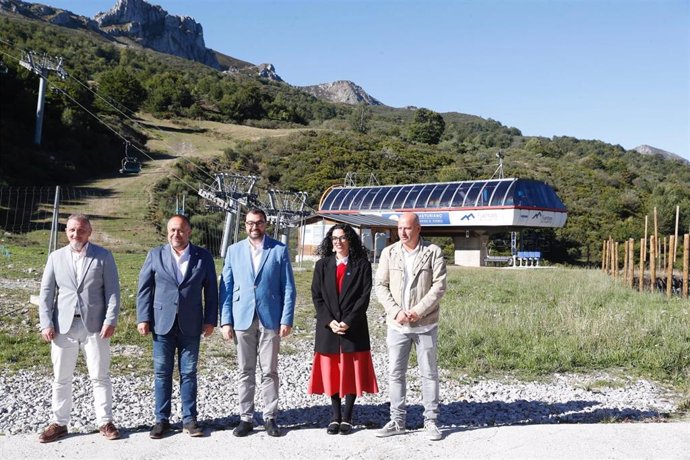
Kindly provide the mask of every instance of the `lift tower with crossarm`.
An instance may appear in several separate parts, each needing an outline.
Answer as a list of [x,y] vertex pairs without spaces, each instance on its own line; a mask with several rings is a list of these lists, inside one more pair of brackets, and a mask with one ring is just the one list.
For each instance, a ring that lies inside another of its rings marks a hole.
[[33,51],[24,53],[19,64],[39,76],[39,91],[36,115],[36,119],[34,140],[34,144],[39,145],[41,144],[42,129],[46,87],[47,89],[47,79],[49,72],[55,72],[63,81],[68,75],[62,67],[62,57],[57,57],[53,59],[44,54],[39,57]]

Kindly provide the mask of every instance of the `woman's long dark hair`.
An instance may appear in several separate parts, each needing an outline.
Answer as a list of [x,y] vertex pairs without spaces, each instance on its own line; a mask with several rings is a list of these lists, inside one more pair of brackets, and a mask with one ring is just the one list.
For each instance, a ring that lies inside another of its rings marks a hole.
[[316,250],[316,254],[321,258],[326,257],[333,254],[333,245],[331,240],[334,230],[342,229],[349,243],[349,258],[354,259],[368,259],[368,255],[367,251],[363,246],[360,238],[350,225],[340,223],[332,226],[328,231],[321,243]]

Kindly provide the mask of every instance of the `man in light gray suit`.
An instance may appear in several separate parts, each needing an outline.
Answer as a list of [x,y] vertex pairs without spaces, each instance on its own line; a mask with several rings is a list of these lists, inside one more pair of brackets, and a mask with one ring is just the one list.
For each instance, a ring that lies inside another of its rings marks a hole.
[[39,311],[41,334],[44,340],[51,343],[51,356],[54,374],[52,393],[52,407],[54,420],[39,437],[41,443],[52,442],[66,435],[72,404],[72,381],[80,346],[84,351],[86,362],[93,389],[95,411],[100,433],[110,440],[119,438],[120,434],[112,421],[112,386],[109,373],[110,361],[110,338],[115,331],[120,305],[120,295],[118,271],[112,253],[106,249],[89,242],[92,229],[88,218],[80,213],[68,217],[66,232],[69,241],[68,245],[50,254],[43,274],[40,293]]

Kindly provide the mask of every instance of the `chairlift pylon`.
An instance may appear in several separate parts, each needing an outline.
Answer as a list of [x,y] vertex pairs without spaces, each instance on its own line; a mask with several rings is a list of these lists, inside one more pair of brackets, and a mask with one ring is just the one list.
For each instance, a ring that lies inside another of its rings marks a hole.
[[128,152],[129,141],[125,141],[125,155],[121,163],[121,168],[119,171],[120,174],[138,174],[141,170],[141,164],[138,159],[134,155],[130,156]]

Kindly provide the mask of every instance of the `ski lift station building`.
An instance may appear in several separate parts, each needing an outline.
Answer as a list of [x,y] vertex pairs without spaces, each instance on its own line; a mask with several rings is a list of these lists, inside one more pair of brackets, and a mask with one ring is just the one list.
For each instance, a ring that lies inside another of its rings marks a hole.
[[397,220],[402,212],[415,212],[419,217],[422,227],[422,236],[444,236],[453,238],[455,249],[455,264],[463,266],[481,266],[486,264],[487,246],[491,234],[533,228],[559,228],[564,226],[567,218],[567,210],[553,189],[546,183],[534,180],[511,178],[484,180],[358,187],[334,186],[325,191],[321,198],[317,213],[306,219],[304,229],[301,233],[304,258],[312,258],[314,251],[332,225],[336,223],[349,223],[358,231],[366,247],[378,256],[383,247],[397,240]]

